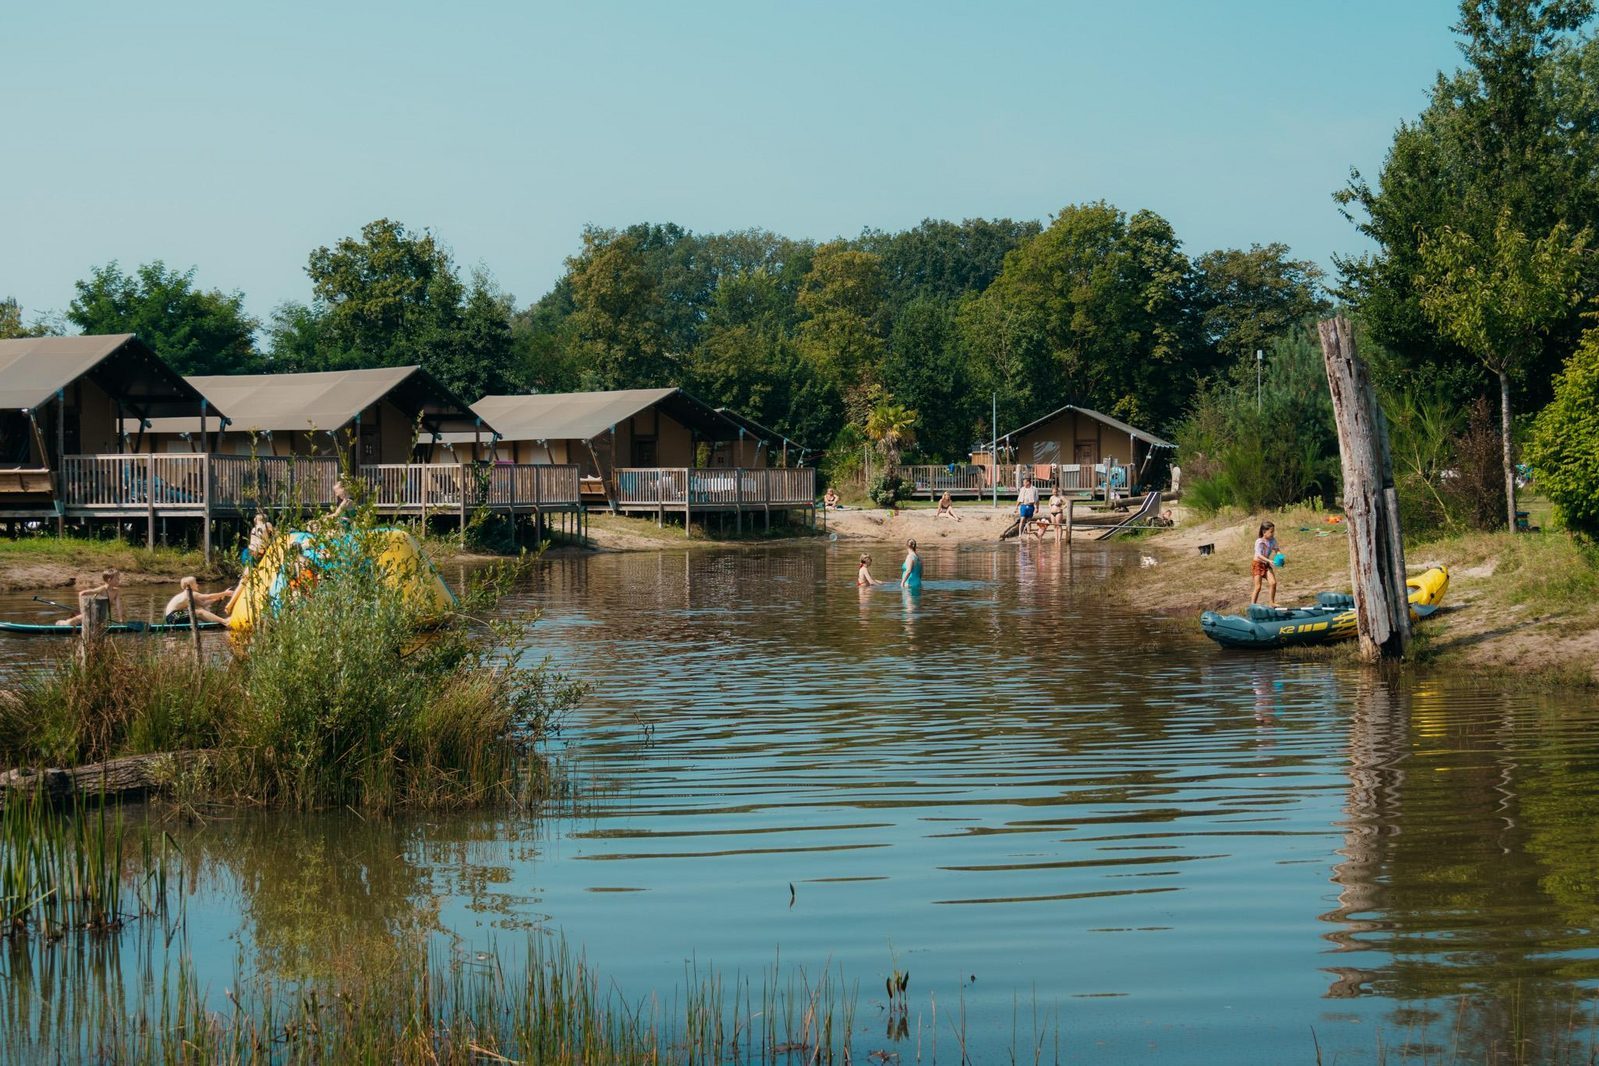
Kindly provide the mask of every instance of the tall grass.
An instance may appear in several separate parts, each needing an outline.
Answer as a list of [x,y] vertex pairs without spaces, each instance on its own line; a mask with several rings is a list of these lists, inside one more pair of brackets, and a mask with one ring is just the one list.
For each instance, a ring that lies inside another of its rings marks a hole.
[[499,565],[477,575],[453,614],[431,631],[419,632],[418,608],[374,563],[372,550],[358,536],[340,541],[348,555],[326,557],[313,592],[294,596],[258,624],[242,654],[197,661],[185,640],[102,642],[82,653],[69,649],[0,702],[0,762],[11,765],[82,765],[119,755],[190,749],[211,750],[212,791],[249,802],[301,809],[345,805],[367,810],[468,804],[533,783],[537,767],[530,750],[555,717],[577,699],[581,690],[536,661],[529,644],[528,619],[487,620],[494,604],[527,567],[526,560]]
[[[36,935],[52,942],[73,931],[106,932],[117,930],[127,917],[165,911],[168,901],[169,837],[144,825],[130,834],[120,810],[112,812],[104,805],[89,807],[79,800],[65,812],[55,810],[44,793],[12,792],[0,810],[0,934],[9,939]],[[133,897],[125,897],[125,874],[132,877]],[[132,856],[124,853],[131,834],[138,848]]]
[[[718,978],[692,979],[680,997],[630,1002],[567,946],[533,939],[512,971],[503,966],[497,950],[470,958],[412,949],[395,962],[340,981],[282,983],[260,975],[238,977],[223,991],[203,989],[186,952],[171,963],[152,957],[139,966],[141,987],[129,1003],[113,988],[89,997],[71,972],[48,969],[46,959],[34,958],[0,996],[0,1059],[161,1063],[243,1063],[247,1062],[453,1064],[503,1063],[578,1064],[850,1063],[854,996],[836,975],[778,977],[775,966],[760,983],[736,982],[739,994],[728,999]],[[50,1001],[73,1002],[73,1010],[47,1009]]]

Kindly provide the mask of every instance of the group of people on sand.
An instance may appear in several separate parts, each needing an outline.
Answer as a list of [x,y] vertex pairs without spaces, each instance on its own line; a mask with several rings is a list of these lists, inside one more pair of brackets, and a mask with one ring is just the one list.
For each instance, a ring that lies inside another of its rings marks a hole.
[[[907,543],[907,552],[902,564],[900,585],[913,591],[920,588],[922,577],[922,559],[918,552],[916,539],[909,539]],[[870,572],[872,557],[868,554],[861,554],[858,568],[856,586],[864,588],[888,583],[875,578]]]

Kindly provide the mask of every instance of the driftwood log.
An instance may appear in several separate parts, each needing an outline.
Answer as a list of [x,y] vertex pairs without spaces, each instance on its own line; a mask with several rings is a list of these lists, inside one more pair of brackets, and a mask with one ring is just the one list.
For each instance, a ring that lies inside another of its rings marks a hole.
[[1344,506],[1348,521],[1352,580],[1361,657],[1367,661],[1403,658],[1410,639],[1410,621],[1398,503],[1385,422],[1363,361],[1357,355],[1351,324],[1341,316],[1318,323],[1338,435],[1344,487]]
[[35,793],[41,791],[49,799],[63,799],[79,794],[99,798],[131,797],[170,784],[180,776],[203,769],[209,764],[214,753],[208,750],[184,750],[173,752],[126,756],[75,768],[14,769],[0,773],[0,795],[7,791]]

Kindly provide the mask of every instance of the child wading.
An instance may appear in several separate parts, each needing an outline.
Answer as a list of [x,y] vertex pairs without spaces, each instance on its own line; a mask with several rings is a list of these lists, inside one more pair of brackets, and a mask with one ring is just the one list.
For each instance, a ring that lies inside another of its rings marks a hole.
[[1267,587],[1270,606],[1277,607],[1277,592],[1278,586],[1273,559],[1278,547],[1274,534],[1275,528],[1274,523],[1267,521],[1259,526],[1252,562],[1253,587],[1251,604],[1258,602],[1264,581]]

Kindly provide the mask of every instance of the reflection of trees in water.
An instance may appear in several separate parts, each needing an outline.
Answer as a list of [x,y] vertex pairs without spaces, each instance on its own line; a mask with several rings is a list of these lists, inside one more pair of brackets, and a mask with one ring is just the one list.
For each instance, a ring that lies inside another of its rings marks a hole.
[[[1359,680],[1350,732],[1346,836],[1332,880],[1339,885],[1338,906],[1321,917],[1338,927],[1326,935],[1341,958],[1328,993],[1332,998],[1379,994],[1398,1002],[1390,1024],[1423,1038],[1418,1048],[1467,1049],[1476,1061],[1565,1062],[1594,1042],[1588,987],[1599,974],[1593,929],[1599,880],[1591,871],[1599,830],[1593,753],[1573,759],[1555,730],[1544,729],[1550,708],[1484,700],[1479,693],[1370,673]],[[1370,952],[1368,965],[1355,965],[1354,955]]]
[[519,829],[500,819],[474,816],[428,820],[363,820],[346,812],[306,818],[264,814],[230,822],[214,822],[181,841],[192,876],[215,866],[226,869],[237,884],[242,923],[255,948],[254,967],[271,976],[288,979],[339,976],[390,964],[402,949],[441,929],[438,899],[453,894],[469,898],[474,909],[510,912],[531,900],[524,897],[506,899],[502,888],[510,881],[509,862],[526,856],[533,845],[518,841]]

